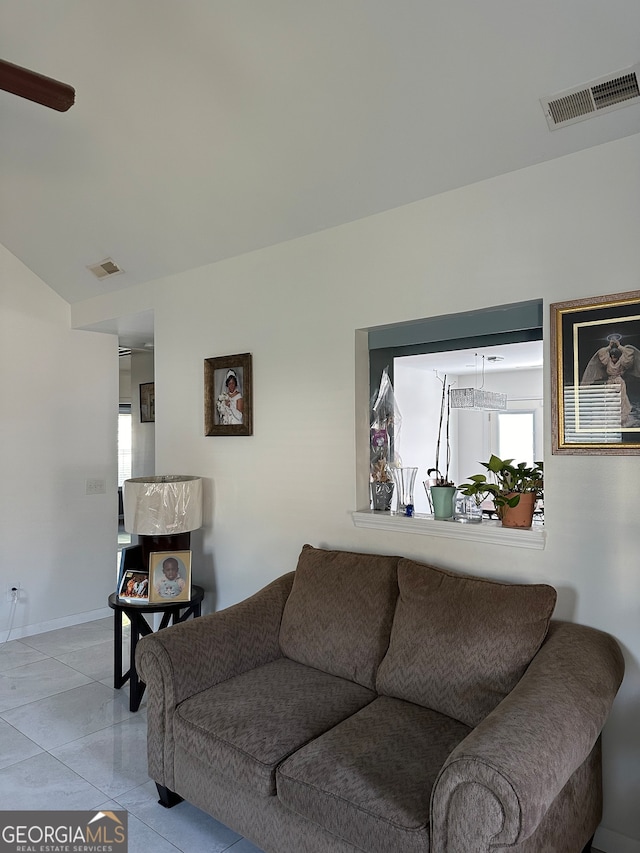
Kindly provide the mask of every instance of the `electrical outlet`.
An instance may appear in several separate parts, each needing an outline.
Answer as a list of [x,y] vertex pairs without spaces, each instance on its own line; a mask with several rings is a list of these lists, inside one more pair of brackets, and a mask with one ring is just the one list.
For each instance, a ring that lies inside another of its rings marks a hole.
[[19,582],[15,582],[7,585],[6,590],[6,601],[11,603],[20,601],[21,589],[22,589]]
[[104,479],[96,478],[88,478],[86,481],[86,495],[106,494],[106,483]]

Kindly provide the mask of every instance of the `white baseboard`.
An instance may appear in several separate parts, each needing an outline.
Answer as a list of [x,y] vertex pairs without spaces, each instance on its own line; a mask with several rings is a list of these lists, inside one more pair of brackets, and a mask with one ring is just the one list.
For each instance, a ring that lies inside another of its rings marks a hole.
[[640,853],[640,841],[632,839],[615,832],[602,827],[599,827],[595,834],[593,847],[606,853]]
[[5,631],[0,632],[0,643],[4,643],[8,639],[13,640],[35,635],[62,628],[109,617],[113,614],[113,610],[107,607],[59,618],[45,622],[14,628],[9,632]]

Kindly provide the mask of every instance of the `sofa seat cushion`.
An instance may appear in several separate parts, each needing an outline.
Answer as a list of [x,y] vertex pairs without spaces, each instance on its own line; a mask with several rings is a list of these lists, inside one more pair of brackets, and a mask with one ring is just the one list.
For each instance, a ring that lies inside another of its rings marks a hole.
[[426,706],[475,727],[512,691],[545,639],[556,600],[556,589],[545,584],[527,585],[511,584],[462,575],[402,559],[398,567],[399,597],[388,651],[378,670],[377,692]]
[[387,650],[398,593],[397,576],[398,557],[394,557],[317,549],[305,544],[300,555],[292,589],[284,609],[280,633],[280,646],[284,655],[299,662],[356,682],[373,689],[378,666]]
[[427,852],[429,848],[429,808],[431,791],[438,774],[448,755],[471,730],[466,725],[426,708],[394,698],[383,696],[296,752],[281,765],[277,773],[278,796],[284,805],[357,847],[375,853],[387,853],[394,850]]
[[174,720],[175,743],[188,753],[211,765],[212,769],[234,779],[236,783],[266,795],[275,794],[275,772],[277,765],[293,752],[375,699],[375,694],[361,686],[283,658],[272,662],[225,681],[186,700],[176,709]]

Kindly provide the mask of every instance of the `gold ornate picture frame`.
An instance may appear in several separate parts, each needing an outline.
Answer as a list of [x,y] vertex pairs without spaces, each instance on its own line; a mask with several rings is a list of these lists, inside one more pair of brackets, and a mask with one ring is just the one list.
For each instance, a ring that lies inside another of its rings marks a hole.
[[556,303],[551,305],[552,420],[552,452],[579,455],[640,455],[640,290],[611,295]]

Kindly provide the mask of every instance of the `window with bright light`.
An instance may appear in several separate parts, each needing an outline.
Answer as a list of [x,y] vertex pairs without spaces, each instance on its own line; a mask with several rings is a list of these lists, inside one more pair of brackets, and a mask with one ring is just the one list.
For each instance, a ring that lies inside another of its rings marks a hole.
[[122,405],[120,408],[118,419],[118,487],[122,487],[124,480],[131,478],[132,452],[132,424],[131,407]]
[[498,456],[502,459],[515,459],[518,463],[525,462],[529,467],[534,464],[534,441],[535,437],[534,428],[534,412],[508,412],[498,414]]

